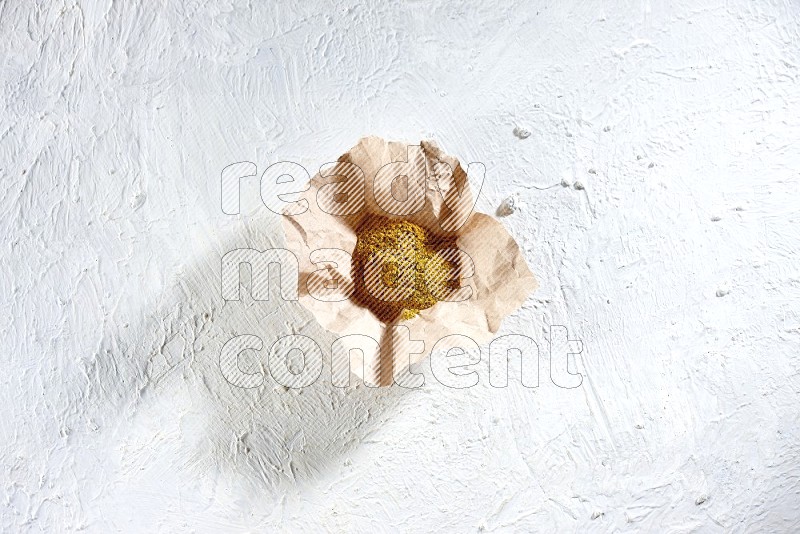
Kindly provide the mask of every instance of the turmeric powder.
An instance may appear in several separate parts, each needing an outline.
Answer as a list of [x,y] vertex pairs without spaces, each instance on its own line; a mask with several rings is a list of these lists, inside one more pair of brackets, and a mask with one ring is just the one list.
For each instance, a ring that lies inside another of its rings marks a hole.
[[[441,295],[454,284],[450,277],[454,266],[437,254],[436,245],[442,246],[442,242],[436,240],[423,228],[408,221],[383,218],[373,218],[365,222],[357,232],[357,242],[353,255],[354,274],[356,297],[382,321],[389,322],[397,319],[406,320],[414,317],[422,310],[432,307],[438,300],[435,295]],[[370,269],[380,270],[372,273]]]

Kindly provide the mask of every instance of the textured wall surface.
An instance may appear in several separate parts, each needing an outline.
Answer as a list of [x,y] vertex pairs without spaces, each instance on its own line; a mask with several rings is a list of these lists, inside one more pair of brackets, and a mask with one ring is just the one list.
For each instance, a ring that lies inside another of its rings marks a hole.
[[[2,337],[0,388],[0,531],[301,531],[584,531],[739,532],[800,530],[800,5],[795,1],[485,2],[282,2],[54,2],[0,1],[0,124]],[[271,162],[291,160],[316,170],[369,134],[413,142],[429,137],[463,161],[484,161],[488,173],[477,209],[490,213],[512,198],[514,211],[501,219],[520,244],[542,286],[500,333],[527,333],[542,346],[540,387],[524,388],[515,367],[508,388],[490,388],[485,351],[477,387],[455,391],[430,381],[419,391],[332,388],[325,380],[302,391],[286,390],[268,377],[260,388],[244,390],[224,382],[217,364],[221,345],[236,334],[258,334],[266,344],[290,332],[306,333],[328,346],[331,338],[294,303],[245,301],[223,304],[219,289],[220,256],[238,246],[279,247],[283,238],[278,218],[258,206],[258,178],[243,182],[243,216],[225,216],[219,205],[220,171],[231,162],[253,161],[261,174]],[[579,389],[560,389],[547,378],[547,333],[550,324],[565,325],[585,346],[576,364],[585,377]]]

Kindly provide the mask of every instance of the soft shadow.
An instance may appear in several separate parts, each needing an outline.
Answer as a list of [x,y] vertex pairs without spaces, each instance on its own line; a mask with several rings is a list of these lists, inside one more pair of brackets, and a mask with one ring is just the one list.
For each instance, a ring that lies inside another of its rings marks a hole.
[[[241,224],[209,245],[206,251],[189,261],[155,309],[141,315],[141,323],[114,332],[103,344],[115,350],[109,352],[108,374],[118,382],[108,389],[108,405],[128,411],[131,418],[148,417],[155,411],[163,415],[178,394],[181,398],[174,417],[191,422],[181,426],[182,467],[203,477],[213,471],[229,475],[225,478],[263,490],[273,490],[281,484],[310,481],[339,464],[389,417],[407,390],[400,387],[369,388],[352,374],[350,388],[333,387],[330,374],[330,346],[335,337],[322,329],[299,303],[280,300],[276,276],[270,276],[274,288],[268,301],[253,301],[249,289],[249,269],[242,269],[241,300],[227,302],[221,297],[221,256],[237,248],[269,249],[283,246],[274,236],[283,234],[275,218],[256,223]],[[270,346],[281,336],[301,333],[317,342],[326,358],[322,376],[313,384],[303,389],[289,389],[277,383],[270,374],[267,361]],[[245,334],[259,337],[264,344],[259,352],[249,351],[239,358],[239,368],[246,373],[264,373],[263,384],[247,389],[228,383],[220,368],[220,353],[224,344],[234,337]],[[119,396],[118,391],[127,391],[131,397]]]

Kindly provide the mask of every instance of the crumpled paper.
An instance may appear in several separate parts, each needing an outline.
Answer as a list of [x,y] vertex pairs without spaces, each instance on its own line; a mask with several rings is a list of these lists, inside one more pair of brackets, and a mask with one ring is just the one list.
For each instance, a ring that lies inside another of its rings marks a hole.
[[[457,159],[443,153],[432,141],[423,141],[418,145],[389,141],[374,136],[364,138],[335,162],[324,166],[311,180],[309,188],[299,196],[307,202],[308,210],[296,215],[297,205],[285,210],[281,221],[286,234],[286,248],[295,254],[299,262],[299,301],[324,328],[339,336],[364,335],[377,341],[375,350],[344,352],[344,366],[352,358],[350,370],[369,385],[390,385],[399,372],[429,355],[433,347],[447,349],[457,340],[452,334],[467,336],[478,343],[489,341],[499,329],[502,319],[515,311],[538,286],[516,243],[500,222],[486,214],[473,212],[474,198],[467,175]],[[410,319],[395,324],[407,327],[407,331],[383,323],[368,309],[345,297],[352,293],[353,281],[350,259],[357,241],[356,229],[363,218],[371,214],[410,221],[441,237],[455,238],[457,247],[471,259],[473,270],[459,262],[463,274],[462,285],[471,288],[469,299],[459,302],[441,301]],[[406,216],[399,213],[411,197],[419,200],[423,188],[425,202],[414,201],[420,210]]]

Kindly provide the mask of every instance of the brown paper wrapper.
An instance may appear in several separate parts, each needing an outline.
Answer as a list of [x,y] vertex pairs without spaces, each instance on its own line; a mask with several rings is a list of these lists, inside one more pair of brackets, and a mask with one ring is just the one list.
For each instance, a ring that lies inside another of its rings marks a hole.
[[[297,256],[300,269],[300,304],[310,311],[322,326],[338,336],[365,335],[377,341],[380,349],[361,355],[355,350],[351,370],[370,385],[391,385],[393,374],[430,354],[432,348],[450,349],[447,336],[461,334],[481,343],[490,340],[500,327],[502,319],[516,310],[538,286],[516,243],[500,222],[485,214],[473,212],[474,198],[467,175],[457,159],[445,154],[431,141],[423,141],[417,146],[367,136],[334,163],[325,166],[311,180],[309,189],[300,196],[308,202],[308,210],[298,215],[283,215],[282,221],[286,234],[286,248]],[[352,256],[357,241],[356,228],[370,214],[407,220],[425,228],[435,236],[454,239],[457,247],[471,258],[474,268],[472,276],[461,281],[472,288],[471,298],[460,302],[442,301],[399,324],[408,328],[410,339],[425,343],[423,352],[409,355],[408,348],[421,348],[402,342],[405,337],[382,322],[369,310],[352,299],[333,301],[319,299],[343,298],[353,287],[350,257],[329,249],[339,249]],[[410,197],[412,188],[424,188],[425,203],[418,212],[408,215],[399,214],[406,182]],[[324,288],[336,285],[338,289],[329,291]],[[398,179],[399,172],[408,178]]]

